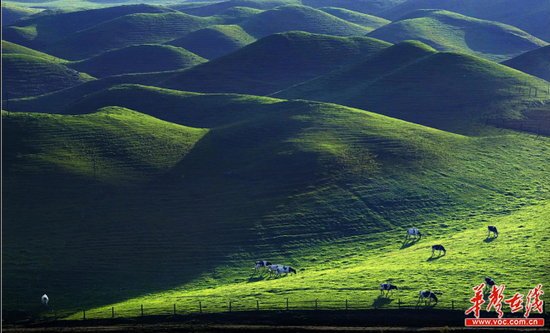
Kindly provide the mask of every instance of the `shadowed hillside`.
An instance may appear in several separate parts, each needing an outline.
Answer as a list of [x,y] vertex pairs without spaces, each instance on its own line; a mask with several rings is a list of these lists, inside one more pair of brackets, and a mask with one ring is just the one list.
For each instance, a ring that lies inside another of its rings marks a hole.
[[531,0],[527,2],[520,0],[501,0],[497,1],[491,0],[409,0],[404,2],[386,10],[377,15],[392,20],[397,20],[403,16],[415,10],[422,9],[442,9],[481,19],[500,22],[508,24],[523,30],[550,43],[550,21],[547,16],[550,11],[550,2],[543,0]]
[[2,33],[3,39],[26,46],[42,50],[45,46],[54,41],[60,40],[76,32],[87,29],[104,22],[130,14],[141,13],[160,13],[173,11],[167,8],[142,4],[144,5],[132,5],[88,10],[74,11],[66,13],[59,13],[55,12],[19,22],[9,27],[4,28]]
[[189,68],[198,65],[207,61],[207,60],[179,47],[164,45],[139,45],[108,52],[90,59],[71,63],[68,66],[76,70],[88,73],[96,77],[102,77],[112,75],[131,73],[140,73],[165,71]]
[[275,92],[291,85],[308,80],[364,58],[389,46],[386,42],[364,37],[355,37],[347,38],[313,34],[302,32],[291,32],[274,35],[264,38],[237,51],[186,71],[163,82],[161,86],[175,89],[202,92],[227,92],[263,95]]
[[550,46],[546,46],[538,49],[527,52],[512,59],[506,61],[502,63],[504,65],[538,77],[550,82]]
[[41,9],[27,8],[19,6],[9,3],[2,2],[1,10],[2,12],[2,27],[9,25],[22,18],[38,13],[42,11]]
[[67,61],[66,60],[58,58],[54,56],[38,51],[23,46],[3,40],[2,41],[2,54],[19,54],[28,55],[48,60],[62,63]]
[[234,25],[219,25],[196,31],[186,35],[185,36],[167,43],[168,44],[181,47],[207,59],[213,59],[235,51],[247,45],[256,41],[256,39],[245,32],[240,26]]
[[320,7],[318,9],[335,16],[347,21],[353,23],[363,26],[370,29],[374,30],[392,22],[385,19],[370,15],[352,11],[343,8],[335,7]]
[[310,7],[294,5],[286,5],[265,11],[246,20],[240,24],[246,32],[257,38],[263,37],[277,33],[287,31],[303,31],[313,33],[341,36],[364,35],[370,31],[370,30],[362,26],[345,21],[337,17],[316,9]]
[[8,91],[9,98],[15,98],[33,96],[38,95],[71,87],[95,79],[87,74],[78,72],[65,66],[61,63],[54,61],[29,55],[19,54],[2,54],[2,87],[4,100]]
[[[283,98],[299,98],[331,102],[373,111],[413,122],[457,132],[470,133],[483,130],[472,128],[472,122],[485,122],[489,119],[505,121],[523,119],[522,112],[550,100],[548,93],[548,83],[510,68],[476,57],[458,53],[438,52],[419,42],[403,42],[385,50],[363,61],[302,84],[287,89],[274,95]],[[547,115],[549,111],[540,111]]]
[[480,20],[447,11],[437,10],[419,10],[404,16],[397,20],[370,33],[369,36],[395,43],[405,40],[417,40],[427,44],[439,50],[462,52],[482,57],[491,60],[499,62],[536,48],[547,45],[547,43],[524,32],[514,27],[494,22]]

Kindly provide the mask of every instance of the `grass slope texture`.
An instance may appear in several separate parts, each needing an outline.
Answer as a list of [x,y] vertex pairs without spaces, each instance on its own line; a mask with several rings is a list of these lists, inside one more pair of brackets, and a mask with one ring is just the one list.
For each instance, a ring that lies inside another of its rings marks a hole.
[[66,60],[55,57],[51,55],[22,46],[17,44],[2,40],[2,54],[19,54],[28,55],[44,59],[61,63],[65,63]]
[[547,16],[550,11],[550,2],[543,0],[531,0],[527,2],[520,0],[415,0],[409,0],[388,9],[383,12],[379,13],[379,16],[392,20],[397,20],[403,16],[413,11],[420,9],[442,9],[481,19],[505,23],[519,28],[545,41],[550,42],[550,21]]
[[506,61],[502,63],[504,65],[538,77],[550,82],[550,46],[546,46],[538,49],[527,52],[512,59]]
[[[290,88],[274,95],[283,98],[297,98],[331,102],[363,109],[434,127],[462,133],[473,133],[472,123],[495,119],[511,121],[508,125],[515,126],[514,122],[524,118],[521,112],[550,101],[548,82],[484,59],[466,54],[447,52],[438,52],[426,45],[416,41],[407,41],[395,45],[358,63],[318,78]],[[548,116],[548,108],[543,108],[540,112]],[[535,88],[539,89],[535,97]],[[475,127],[475,131],[484,131]]]
[[207,61],[207,60],[182,48],[165,45],[138,45],[104,53],[95,57],[81,61],[68,64],[68,66],[74,69],[100,78],[106,76],[131,73],[140,73],[166,71],[189,68],[198,65]]
[[256,39],[248,34],[239,25],[217,25],[190,33],[185,36],[169,42],[167,44],[181,47],[207,59],[214,59],[224,55],[228,54],[256,41]]
[[176,12],[155,14],[134,14],[123,16],[76,33],[46,48],[53,54],[58,55],[70,60],[80,60],[109,51],[137,44],[161,44],[179,37],[187,33],[207,27],[216,23],[216,18],[203,18]]
[[25,20],[16,23],[11,26],[3,28],[3,39],[25,46],[41,50],[52,42],[60,40],[76,32],[90,28],[98,24],[118,18],[126,15],[138,13],[159,13],[168,12],[173,10],[163,7],[140,4],[141,5],[130,5],[88,10],[82,10],[67,12],[54,12]]
[[[235,312],[256,305],[257,298],[264,307],[283,307],[288,296],[291,306],[312,306],[317,297],[322,307],[343,307],[344,300],[394,308],[395,301],[379,299],[379,284],[388,280],[400,286],[400,301],[414,305],[419,290],[428,287],[439,294],[439,307],[449,308],[453,299],[457,308],[470,305],[471,287],[490,275],[511,290],[524,294],[538,283],[548,284],[548,208],[549,178],[548,138],[506,131],[483,138],[465,137],[342,106],[306,101],[289,101],[253,96],[222,94],[197,94],[140,86],[119,86],[101,92],[72,105],[75,113],[87,112],[100,103],[133,105],[140,111],[164,120],[120,110],[73,116],[16,113],[4,114],[4,176],[3,249],[4,307],[47,313],[36,300],[46,289],[59,317],[86,307],[86,318],[109,317],[113,305],[117,316],[138,316],[141,303],[148,315],[163,310],[196,311],[199,296],[206,312],[227,311],[227,299],[232,298]],[[254,273],[253,262],[259,258],[297,267],[298,275],[279,278]],[[423,231],[422,241],[404,243],[404,229],[414,226]],[[430,258],[432,244],[444,244],[447,256]],[[501,237],[487,239],[487,225],[497,225]]]
[[27,8],[19,6],[9,3],[2,2],[1,9],[2,27],[9,25],[22,18],[38,13],[42,11],[41,9]]
[[7,92],[10,98],[25,97],[39,95],[71,87],[95,79],[87,74],[81,73],[67,67],[62,63],[24,54],[4,54],[2,57],[2,90],[5,98]]
[[347,21],[353,23],[360,25],[369,29],[374,30],[392,22],[385,19],[370,15],[352,11],[347,9],[335,7],[320,7],[318,9]]
[[511,26],[499,23],[481,20],[442,10],[418,10],[399,19],[370,33],[369,36],[395,43],[405,40],[417,40],[427,44],[438,50],[463,52],[499,62],[506,60],[530,50],[547,45],[547,43],[520,30]]
[[341,36],[364,35],[368,33],[369,29],[359,25],[348,22],[337,17],[316,9],[310,7],[297,5],[285,5],[264,12],[254,16],[244,21],[240,24],[246,32],[255,37],[259,38],[281,32],[290,31],[303,31],[313,33]]
[[262,39],[235,52],[188,70],[163,82],[161,86],[174,89],[201,92],[226,92],[262,95],[273,93],[286,87],[308,80],[364,58],[389,46],[388,43],[365,37],[339,37],[298,32],[290,32],[273,35]]

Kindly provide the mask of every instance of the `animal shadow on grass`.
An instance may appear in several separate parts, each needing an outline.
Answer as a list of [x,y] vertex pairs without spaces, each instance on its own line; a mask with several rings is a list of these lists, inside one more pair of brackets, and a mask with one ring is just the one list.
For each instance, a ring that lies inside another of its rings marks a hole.
[[408,239],[401,245],[403,246],[399,249],[405,249],[414,245],[420,240],[418,239],[408,240]]
[[272,275],[267,272],[255,272],[253,275],[252,274],[248,280],[248,283],[250,283],[265,280],[270,278],[271,276]]
[[372,306],[376,308],[380,308],[391,303],[394,300],[390,298],[382,295],[379,295],[378,298],[375,299],[372,305]]
[[496,237],[486,237],[488,238],[484,239],[484,242],[489,243],[490,243],[497,239]]
[[437,256],[433,256],[429,257],[426,261],[428,261],[428,262],[437,260],[443,257],[444,256],[446,255],[439,255]]

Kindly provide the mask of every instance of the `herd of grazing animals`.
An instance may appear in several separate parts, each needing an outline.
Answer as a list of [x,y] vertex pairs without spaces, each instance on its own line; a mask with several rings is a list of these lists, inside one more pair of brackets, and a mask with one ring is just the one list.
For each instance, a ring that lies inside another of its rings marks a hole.
[[[292,273],[296,274],[296,270],[289,266],[285,266],[278,264],[274,265],[267,261],[256,261],[255,266],[256,271],[263,268],[269,268],[271,274],[275,273],[279,276],[285,273],[287,274]],[[431,291],[425,291],[421,290],[419,294],[418,303],[422,300],[430,304],[433,299],[437,305],[438,300],[437,296]],[[381,295],[387,296],[391,293],[393,296],[393,290],[399,290],[398,286],[387,283],[382,283],[380,286]],[[407,229],[406,236],[407,241],[411,238],[419,240],[423,237],[421,233],[416,227],[411,229]],[[443,245],[438,244],[436,245],[432,245],[432,257],[436,251],[439,251],[438,255],[441,256],[441,252],[446,256],[446,250]],[[498,232],[496,226],[488,226],[489,233],[487,237],[488,239],[491,235],[492,232],[495,237],[498,237]],[[485,283],[487,287],[492,288],[495,284],[494,280],[488,277],[485,278]]]

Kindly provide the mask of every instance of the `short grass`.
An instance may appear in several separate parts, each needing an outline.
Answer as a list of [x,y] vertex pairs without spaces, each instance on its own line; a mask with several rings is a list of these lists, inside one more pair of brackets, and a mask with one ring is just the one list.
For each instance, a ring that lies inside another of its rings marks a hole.
[[45,59],[51,61],[65,64],[66,60],[38,51],[17,44],[2,40],[2,54],[19,54],[28,55],[36,57]]
[[7,26],[20,19],[40,12],[42,11],[42,9],[28,8],[22,7],[15,4],[3,2],[1,7],[2,11],[2,26]]
[[269,36],[232,53],[186,71],[163,82],[161,86],[169,88],[188,91],[205,92],[225,92],[263,95],[275,92],[295,84],[308,80],[364,58],[391,45],[382,41],[365,37],[340,37],[302,32],[289,32]]
[[[511,290],[524,291],[537,283],[547,283],[547,230],[549,181],[548,138],[503,130],[480,138],[458,135],[338,105],[304,101],[287,101],[254,96],[194,94],[146,87],[121,86],[72,106],[74,111],[86,112],[90,101],[131,105],[142,112],[189,127],[211,129],[200,133],[180,159],[179,134],[166,144],[166,131],[182,127],[135,114],[109,127],[110,116],[98,114],[71,116],[3,113],[6,162],[4,168],[4,306],[39,312],[38,297],[45,292],[50,295],[52,308],[63,310],[85,307],[89,318],[102,315],[114,304],[119,314],[133,312],[137,304],[170,310],[173,302],[190,311],[200,297],[208,310],[223,311],[228,296],[236,301],[236,310],[244,300],[283,303],[288,296],[291,302],[321,300],[361,300],[371,306],[376,300],[379,283],[389,281],[402,286],[401,301],[411,303],[419,289],[430,289],[441,295],[441,307],[471,296],[470,288],[488,274]],[[299,275],[277,279],[253,274],[252,263],[261,258],[297,267]],[[419,227],[425,234],[420,242],[403,246],[404,228]],[[447,256],[429,260],[431,245],[436,242],[447,246]],[[496,240],[485,240],[487,224],[498,225],[502,235]],[[71,121],[85,119],[83,126],[70,127]],[[42,244],[42,235],[48,235],[48,245]]]
[[347,9],[336,7],[320,7],[318,9],[340,18],[345,20],[365,27],[369,29],[374,30],[392,22],[385,19],[370,15],[352,11]]
[[207,62],[207,60],[183,48],[166,45],[136,45],[104,53],[98,56],[81,61],[69,63],[68,66],[76,70],[87,73],[99,78],[106,76],[133,73],[137,73],[156,72],[174,70],[182,70],[188,68]]
[[538,77],[550,82],[550,46],[546,46],[544,47],[527,52],[507,61],[503,62],[502,64],[507,66]]
[[337,103],[380,113],[421,124],[460,133],[484,133],[485,129],[471,125],[476,122],[484,123],[487,119],[502,120],[531,121],[529,117],[521,112],[534,107],[544,107],[550,99],[548,82],[487,60],[461,53],[439,52],[419,42],[404,42],[395,45],[362,61],[313,80],[295,86],[273,95],[281,98],[306,99]]
[[246,32],[257,38],[263,37],[277,33],[287,31],[303,31],[313,33],[340,36],[363,35],[367,34],[370,30],[362,26],[348,22],[337,17],[316,9],[310,7],[297,5],[286,5],[274,8],[254,16],[246,20],[240,24]]
[[75,86],[96,79],[89,75],[78,72],[65,66],[63,62],[54,61],[43,58],[25,54],[4,54],[2,57],[2,84],[3,96],[11,98],[34,96]]
[[193,32],[175,40],[168,42],[169,45],[181,47],[207,59],[214,59],[224,55],[228,54],[256,41],[256,39],[248,34],[239,25],[217,25]]
[[407,40],[417,40],[427,44],[439,50],[461,52],[478,56],[494,61],[500,62],[509,59],[527,51],[547,45],[547,43],[529,34],[514,27],[500,23],[481,20],[442,10],[420,10],[409,14],[397,20],[370,33],[369,36],[395,43]]

